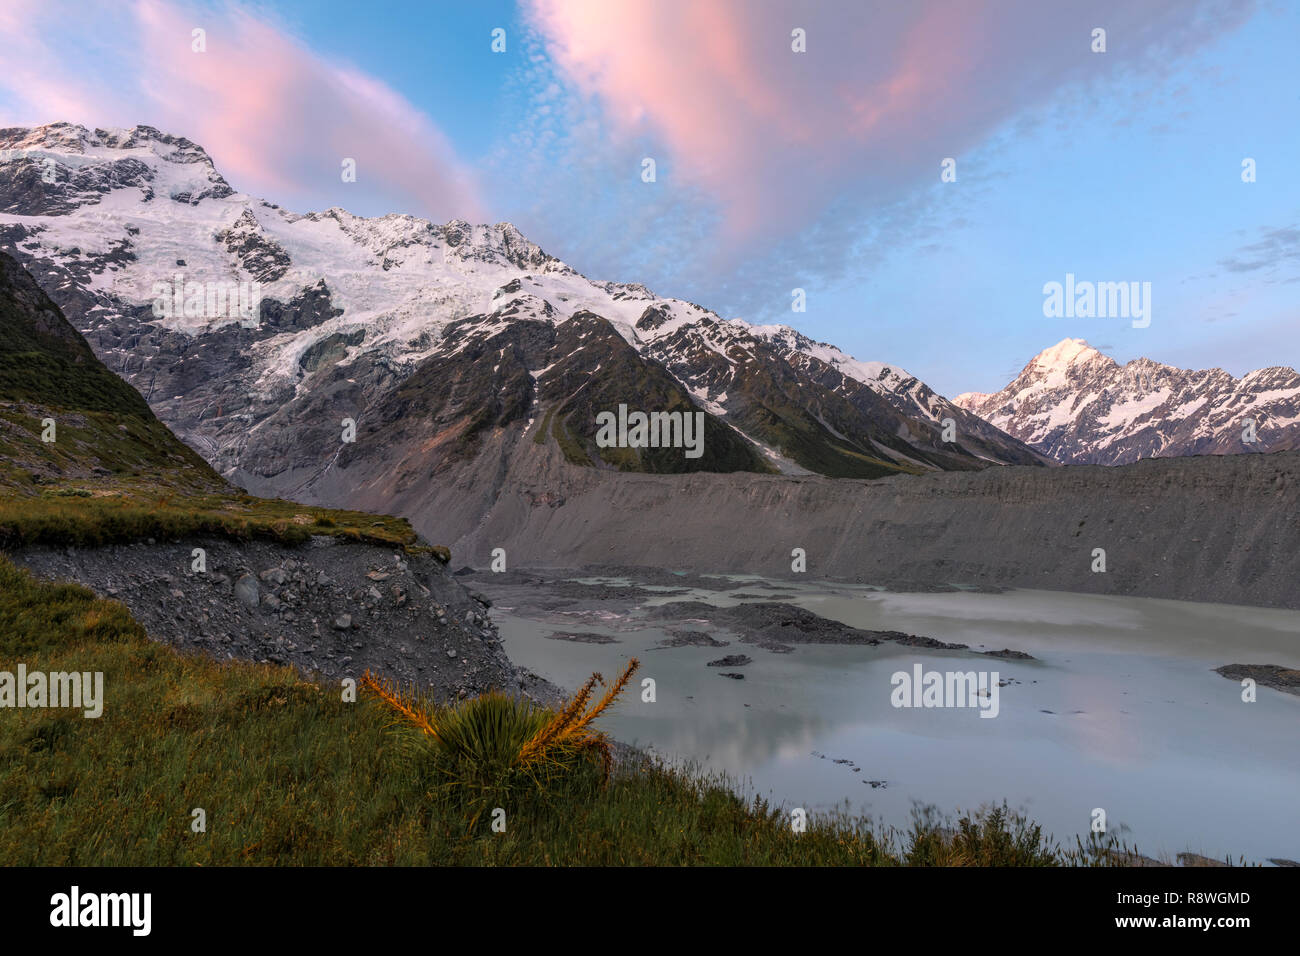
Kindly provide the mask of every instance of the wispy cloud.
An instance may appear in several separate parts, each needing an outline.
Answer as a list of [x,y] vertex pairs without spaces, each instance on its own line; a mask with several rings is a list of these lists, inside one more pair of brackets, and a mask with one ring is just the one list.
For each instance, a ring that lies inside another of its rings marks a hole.
[[[1245,21],[1254,5],[1250,0],[1152,0],[1138,4],[1114,0],[963,0],[909,3],[806,4],[789,0],[620,0],[521,0],[562,92],[551,95],[547,116],[566,111],[582,121],[552,126],[538,150],[581,158],[588,190],[617,215],[588,227],[606,234],[629,219],[661,230],[627,232],[653,244],[668,236],[683,269],[710,271],[737,288],[784,261],[826,279],[858,274],[900,241],[934,242],[936,224],[960,222],[959,200],[946,210],[934,194],[943,158],[954,157],[962,179],[984,160],[996,134],[1020,122],[1061,122],[1061,94],[1078,112],[1117,79],[1165,74],[1186,54]],[[640,155],[658,159],[658,189],[644,189],[638,181]],[[1107,29],[1107,53],[1090,50],[1094,27]],[[791,30],[806,31],[807,53],[793,52]],[[937,213],[923,229],[908,218],[921,209]],[[546,209],[547,218],[568,216],[565,209]],[[738,307],[759,304],[743,292]],[[601,261],[614,259],[602,240]],[[571,205],[592,207],[580,194]]]
[[[302,196],[338,195],[338,205],[355,206],[355,200],[437,218],[485,218],[478,182],[430,118],[383,82],[344,64],[324,59],[260,12],[240,5],[185,5],[164,0],[136,0],[128,5],[95,9],[58,0],[13,0],[0,12],[0,90],[11,123],[40,123],[66,120],[91,126],[148,124],[202,143],[235,187],[290,203]],[[341,173],[344,158],[356,159],[357,182],[344,184]],[[205,30],[205,52],[193,50],[192,30]]]
[[1241,273],[1265,270],[1271,273],[1280,266],[1291,264],[1300,264],[1300,227],[1287,227],[1262,229],[1258,240],[1240,247],[1235,254],[1220,260],[1220,264],[1226,271]]

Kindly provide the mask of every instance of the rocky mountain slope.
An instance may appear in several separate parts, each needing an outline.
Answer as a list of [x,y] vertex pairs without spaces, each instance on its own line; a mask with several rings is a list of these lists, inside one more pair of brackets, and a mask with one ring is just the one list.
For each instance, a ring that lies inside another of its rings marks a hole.
[[[232,190],[199,145],[148,127],[106,131],[57,124],[0,130],[0,245],[25,263],[109,367],[139,389],[162,420],[223,475],[258,493],[320,497],[333,469],[365,457],[367,467],[428,477],[483,451],[482,439],[501,431],[560,448],[574,464],[627,471],[738,471],[873,477],[902,472],[980,469],[992,463],[1046,464],[1045,457],[944,399],[900,369],[857,360],[784,327],[728,321],[691,302],[656,296],[641,285],[591,281],[531,243],[510,225],[435,224],[402,214],[366,220],[336,208],[303,216]],[[596,444],[594,414],[624,403],[634,410],[704,413],[706,453],[697,459],[659,449],[605,448]],[[342,442],[343,419],[356,423],[357,443]]]
[[1031,359],[1016,379],[996,394],[964,393],[952,401],[1062,463],[1123,464],[1145,458],[1211,454],[1258,453],[1300,448],[1300,376],[1292,368],[1272,367],[1251,372],[1237,379],[1220,369],[1193,371],[1179,369],[1142,358],[1121,365],[1079,339],[1066,339]]

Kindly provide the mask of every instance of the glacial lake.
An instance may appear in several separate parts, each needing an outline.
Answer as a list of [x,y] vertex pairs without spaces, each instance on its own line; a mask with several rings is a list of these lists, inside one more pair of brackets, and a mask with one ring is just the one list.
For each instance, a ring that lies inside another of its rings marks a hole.
[[[1212,670],[1231,663],[1300,666],[1300,612],[1221,605],[1040,591],[899,593],[842,584],[767,582],[749,576],[728,576],[747,585],[739,594],[770,588],[782,601],[862,629],[903,631],[986,650],[1009,648],[1033,655],[1034,662],[882,643],[876,646],[799,645],[786,654],[739,642],[707,625],[643,621],[640,608],[625,614],[515,610],[503,595],[491,612],[511,659],[571,691],[596,670],[610,677],[633,655],[643,662],[636,681],[600,726],[619,739],[644,746],[671,761],[695,761],[733,776],[742,792],[815,812],[846,808],[906,831],[915,805],[931,805],[947,817],[1005,799],[1067,848],[1088,831],[1094,807],[1106,810],[1108,830],[1147,856],[1171,860],[1182,851],[1259,863],[1273,856],[1300,861],[1300,698],[1260,685],[1255,703],[1243,703],[1241,684]],[[891,676],[919,664],[927,671],[997,671],[1001,682],[996,719],[981,718],[978,708],[896,708]],[[732,641],[727,648],[690,646],[656,649],[655,645],[684,626]],[[646,596],[642,606],[690,599],[724,607],[742,603],[734,591],[691,589],[686,595]],[[576,643],[547,637],[561,628],[608,635],[618,643]],[[754,661],[741,667],[707,667],[708,661],[743,653]],[[638,681],[654,677],[657,700],[642,703]],[[591,583],[630,584],[626,579],[574,578]],[[744,680],[724,678],[721,672],[744,673]]]

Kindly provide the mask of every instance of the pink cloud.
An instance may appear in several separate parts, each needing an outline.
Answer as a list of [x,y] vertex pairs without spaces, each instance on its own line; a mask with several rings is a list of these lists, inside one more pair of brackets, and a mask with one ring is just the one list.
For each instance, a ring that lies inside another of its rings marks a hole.
[[[540,33],[555,64],[582,95],[598,101],[617,136],[650,135],[666,148],[678,176],[717,200],[730,239],[775,236],[800,221],[811,223],[839,191],[850,185],[885,194],[903,184],[938,181],[941,160],[975,146],[998,126],[1068,83],[1094,81],[1137,65],[1159,43],[1166,55],[1198,44],[1249,4],[1249,0],[1216,3],[1229,17],[1202,22],[1179,0],[1062,0],[934,0],[930,2],[815,4],[785,0],[523,0],[527,20]],[[1091,30],[1098,25],[1109,30],[1109,50],[1104,56],[1090,52]],[[806,30],[807,53],[792,52],[791,30]]]
[[113,98],[102,82],[95,82],[93,78],[60,77],[60,64],[66,52],[54,49],[41,34],[42,17],[50,15],[51,5],[42,0],[6,0],[0,7],[0,86],[21,104],[24,114],[15,120],[40,123],[72,117],[80,117],[107,110]]
[[[307,197],[332,196],[345,207],[359,194],[389,204],[394,211],[421,213],[436,219],[485,217],[479,186],[440,130],[422,112],[382,82],[344,64],[327,61],[268,20],[234,4],[213,12],[162,0],[137,0],[111,23],[84,18],[79,36],[72,38],[78,14],[55,1],[20,16],[0,17],[0,41],[8,50],[3,64],[30,64],[21,77],[0,75],[0,83],[23,108],[28,122],[75,121],[91,126],[148,124],[203,144],[234,188],[290,203]],[[99,46],[100,59],[88,69],[66,50],[97,45],[96,29],[107,30],[111,40]],[[62,13],[42,23],[46,33],[58,36],[59,56],[34,24],[53,7]],[[343,184],[340,173],[344,158],[356,159],[357,183]],[[193,51],[191,30],[205,30],[206,52]],[[108,80],[96,74],[107,65],[114,75]]]

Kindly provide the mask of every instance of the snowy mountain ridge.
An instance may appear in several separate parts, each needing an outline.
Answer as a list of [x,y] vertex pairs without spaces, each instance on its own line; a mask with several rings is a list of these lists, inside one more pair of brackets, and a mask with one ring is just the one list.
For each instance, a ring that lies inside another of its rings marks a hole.
[[1236,378],[1221,369],[1183,370],[1140,357],[1122,365],[1079,338],[1067,338],[1033,357],[1016,379],[997,393],[963,393],[952,401],[1063,463],[1122,464],[1144,458],[1201,454],[1256,453],[1300,447],[1300,375],[1286,366],[1260,369]]
[[[362,409],[449,348],[463,354],[518,323],[540,323],[557,329],[581,314],[599,316],[643,360],[661,364],[702,407],[740,433],[776,469],[870,476],[886,471],[984,467],[990,463],[1044,463],[1034,452],[942,398],[905,371],[881,363],[863,362],[783,325],[749,325],[680,299],[656,296],[642,284],[592,281],[530,241],[513,224],[475,225],[456,220],[441,225],[404,213],[364,218],[338,208],[299,214],[233,189],[198,144],[148,127],[96,130],[62,124],[0,130],[0,245],[22,260],[112,369],[133,383],[178,434],[232,475],[276,410],[291,402],[308,402],[330,370],[350,370],[337,384],[359,386],[354,399]],[[256,281],[264,304],[258,329],[235,330],[229,317],[153,310],[157,289],[178,279],[186,286]],[[956,442],[939,437],[945,417],[956,422]]]

